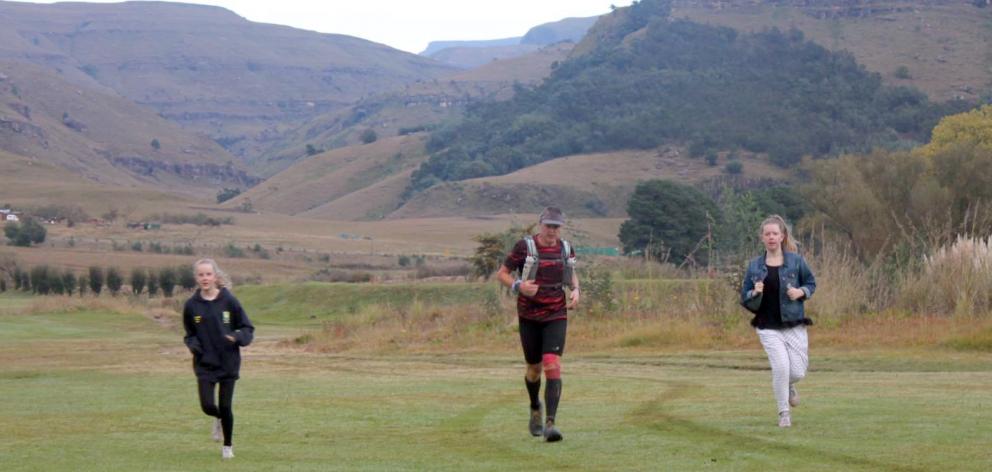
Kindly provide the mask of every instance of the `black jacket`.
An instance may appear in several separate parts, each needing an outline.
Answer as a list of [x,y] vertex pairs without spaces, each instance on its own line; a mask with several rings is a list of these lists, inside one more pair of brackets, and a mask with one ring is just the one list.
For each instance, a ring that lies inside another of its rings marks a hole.
[[[193,355],[193,368],[198,379],[215,382],[230,379],[238,379],[241,360],[239,347],[249,345],[253,339],[254,328],[238,301],[226,288],[222,288],[215,300],[207,301],[202,298],[199,290],[185,303],[183,314],[183,321],[186,335],[184,339],[185,343]],[[234,343],[227,339],[226,334],[235,337]]]

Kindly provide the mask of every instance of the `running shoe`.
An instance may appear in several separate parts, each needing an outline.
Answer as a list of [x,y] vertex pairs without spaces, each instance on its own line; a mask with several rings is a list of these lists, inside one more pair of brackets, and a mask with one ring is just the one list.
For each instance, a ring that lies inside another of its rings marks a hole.
[[222,459],[232,459],[234,458],[233,447],[231,446],[222,446]]
[[223,435],[221,419],[216,418],[213,426],[212,433],[212,437],[213,441],[218,442],[222,441]]
[[539,437],[543,435],[544,430],[542,426],[543,419],[542,414],[543,405],[537,409],[530,410],[529,431],[532,436]]
[[791,417],[790,412],[786,411],[779,414],[779,427],[783,428],[787,428],[791,427]]
[[800,397],[795,385],[790,385],[789,392],[789,398],[788,400],[791,407],[797,407],[800,403]]
[[545,426],[543,431],[544,437],[547,442],[554,442],[561,441],[563,437],[562,433],[554,426],[554,422],[548,421]]

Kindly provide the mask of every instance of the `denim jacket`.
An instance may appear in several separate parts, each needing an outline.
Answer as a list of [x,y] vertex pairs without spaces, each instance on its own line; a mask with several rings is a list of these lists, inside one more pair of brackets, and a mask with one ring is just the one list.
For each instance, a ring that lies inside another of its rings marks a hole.
[[[779,271],[780,280],[778,297],[780,302],[782,321],[787,322],[801,321],[805,318],[803,302],[812,296],[816,287],[815,278],[803,257],[797,253],[789,252],[783,252],[783,264]],[[762,254],[749,262],[742,286],[741,293],[741,304],[750,311],[756,313],[762,301],[763,293],[752,294],[755,283],[763,281],[767,275],[766,254]],[[805,296],[793,301],[787,296],[787,286],[798,288],[805,292]]]

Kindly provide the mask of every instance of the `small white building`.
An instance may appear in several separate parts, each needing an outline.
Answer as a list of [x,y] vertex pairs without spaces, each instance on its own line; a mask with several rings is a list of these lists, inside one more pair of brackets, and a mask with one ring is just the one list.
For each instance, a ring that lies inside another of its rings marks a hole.
[[5,215],[4,220],[8,222],[17,222],[20,220],[19,219],[17,215],[12,213],[9,213]]

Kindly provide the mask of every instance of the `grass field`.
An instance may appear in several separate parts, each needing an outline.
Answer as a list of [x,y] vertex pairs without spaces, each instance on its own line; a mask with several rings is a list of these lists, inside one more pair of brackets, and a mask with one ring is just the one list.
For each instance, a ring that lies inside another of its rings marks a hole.
[[[317,306],[318,290],[309,285],[291,294],[292,306],[273,288],[246,289],[243,298],[259,329],[257,342],[247,349],[236,397],[235,459],[224,467],[233,470],[510,470],[546,466],[551,470],[988,470],[992,465],[988,447],[992,439],[992,355],[934,348],[850,350],[839,347],[818,350],[816,327],[811,333],[811,375],[800,385],[804,403],[793,412],[794,428],[777,429],[766,361],[757,343],[743,350],[654,352],[613,350],[597,352],[572,344],[564,366],[565,391],[558,418],[566,441],[550,445],[528,436],[520,357],[514,349],[467,353],[417,354],[406,352],[317,354],[285,346],[284,335],[316,325],[305,313]],[[220,466],[219,446],[209,440],[211,421],[199,412],[189,360],[177,325],[115,308],[37,311],[38,299],[6,294],[0,298],[0,470],[189,470]],[[403,298],[401,292],[372,294],[379,299]],[[348,317],[348,309],[327,316]]]

